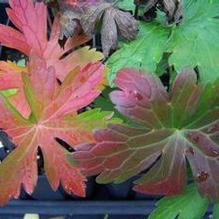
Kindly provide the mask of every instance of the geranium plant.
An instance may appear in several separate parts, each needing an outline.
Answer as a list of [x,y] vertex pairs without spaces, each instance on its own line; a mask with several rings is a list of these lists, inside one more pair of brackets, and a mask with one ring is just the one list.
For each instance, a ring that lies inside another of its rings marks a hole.
[[185,70],[177,77],[169,94],[159,80],[155,77],[138,70],[130,69],[124,69],[119,72],[115,84],[121,89],[111,93],[111,100],[116,104],[116,108],[122,113],[139,124],[139,128],[120,125],[109,125],[107,129],[99,130],[94,133],[96,144],[92,146],[82,145],[79,152],[74,155],[80,165],[88,175],[95,175],[101,173],[97,179],[98,182],[105,183],[113,182],[117,183],[122,182],[133,176],[140,173],[144,170],[148,170],[136,183],[135,190],[148,193],[169,195],[182,192],[186,182],[186,158],[189,162],[196,182],[201,193],[211,199],[218,200],[218,176],[214,174],[217,170],[219,151],[218,146],[219,116],[218,118],[219,95],[214,95],[219,92],[219,82],[217,81],[206,86],[197,85],[197,79],[195,73]]
[[[185,67],[196,68],[203,83],[210,80],[215,80],[219,75],[217,58],[219,51],[218,45],[214,43],[219,38],[219,34],[217,30],[219,27],[219,20],[216,18],[219,10],[219,2],[216,0],[210,1],[212,0],[184,0],[183,7],[184,17],[180,24],[170,26],[165,24],[166,22],[166,16],[159,11],[156,19],[151,22],[140,22],[140,29],[138,37],[130,43],[126,43],[111,56],[108,61],[108,66],[110,70],[109,77],[110,82],[112,83],[115,77],[117,71],[124,67],[130,67],[143,68],[149,71],[162,75],[165,71],[159,71],[158,66],[162,61],[165,53],[169,54],[167,61],[170,67],[172,65],[178,74]],[[125,7],[129,6],[129,9],[135,10],[132,1],[124,1]],[[151,2],[149,1],[141,1],[144,2]]]
[[0,117],[1,128],[9,135],[17,148],[4,160],[0,166],[0,188],[1,192],[0,203],[5,204],[11,197],[15,198],[19,196],[21,185],[31,195],[37,182],[37,156],[38,148],[40,148],[43,154],[45,172],[53,189],[56,190],[61,182],[67,192],[76,194],[80,196],[85,196],[85,177],[81,174],[79,169],[71,165],[71,161],[66,156],[69,152],[57,143],[56,138],[59,138],[67,142],[73,147],[79,143],[92,141],[92,129],[98,127],[104,126],[111,117],[110,113],[105,113],[98,110],[89,111],[78,115],[77,111],[88,105],[99,95],[105,84],[105,66],[97,61],[103,58],[102,54],[88,47],[83,47],[66,56],[62,57],[67,51],[82,43],[87,41],[87,37],[83,35],[70,39],[65,45],[65,50],[58,45],[59,31],[58,17],[54,22],[49,40],[47,40],[47,14],[46,5],[42,3],[33,4],[30,0],[15,1],[11,0],[8,12],[10,18],[16,26],[18,30],[2,25],[0,27],[1,36],[0,40],[2,44],[17,49],[28,56],[28,63],[25,68],[17,66],[13,63],[9,63],[1,62],[1,69],[0,74],[2,90],[15,88],[19,91],[12,96],[6,97],[2,94],[0,104]]
[[[10,0],[7,12],[14,27],[0,25],[0,44],[19,51],[25,55],[25,65],[21,66],[11,61],[0,61],[0,128],[9,136],[15,147],[0,164],[0,204],[6,204],[10,198],[18,198],[22,186],[29,195],[33,192],[37,182],[37,155],[42,152],[45,173],[51,186],[56,191],[60,184],[69,193],[85,197],[86,177],[95,175],[97,183],[121,183],[134,178],[134,190],[141,193],[169,196],[159,201],[155,210],[149,218],[172,219],[176,217],[187,218],[189,212],[191,218],[202,218],[210,202],[216,203],[219,199],[219,67],[218,63],[219,49],[217,42],[219,41],[219,0],[195,0],[173,1],[159,0],[83,1],[75,0],[38,2],[30,0]],[[47,12],[47,7],[52,7],[52,21]],[[214,217],[217,218],[219,207],[215,205]],[[90,47],[92,41],[97,49]],[[197,208],[196,213],[190,208]]]

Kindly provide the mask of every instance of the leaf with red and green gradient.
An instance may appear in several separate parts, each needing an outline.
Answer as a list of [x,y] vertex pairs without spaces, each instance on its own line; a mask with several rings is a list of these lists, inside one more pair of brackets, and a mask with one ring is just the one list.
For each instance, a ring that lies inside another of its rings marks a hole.
[[8,93],[8,90],[16,90],[16,92],[12,92],[9,96],[9,98],[11,102],[15,107],[16,105],[17,110],[22,113],[22,115],[26,118],[29,116],[30,112],[30,108],[27,102],[23,91],[22,84],[21,73],[23,72],[27,73],[27,68],[19,66],[16,64],[12,62],[8,61],[9,62],[1,61],[0,62],[0,91],[1,89],[3,94]]
[[70,38],[67,42],[64,49],[58,44],[60,29],[59,18],[57,17],[53,23],[52,30],[48,41],[47,36],[47,9],[46,5],[42,2],[37,2],[34,4],[32,0],[10,0],[9,2],[10,6],[7,10],[8,15],[13,24],[18,28],[18,30],[4,25],[0,25],[0,43],[8,47],[16,49],[30,57],[32,53],[33,54],[47,61],[47,68],[51,65],[55,65],[55,71],[59,79],[63,79],[75,66],[83,65],[91,62],[95,62],[102,59],[103,55],[100,53],[90,49],[89,47],[85,47],[83,50],[79,49],[62,58],[65,53],[79,45],[83,44],[89,40],[89,38],[83,34]]
[[187,180],[186,167],[186,159],[188,161],[201,194],[213,200],[219,200],[219,174],[218,174],[219,162],[219,80],[214,83],[205,86],[198,83],[195,73],[187,70],[183,71],[176,79],[170,92],[167,92],[165,87],[161,84],[160,80],[151,74],[147,74],[140,70],[130,69],[123,69],[118,74],[115,83],[120,90],[111,92],[111,100],[116,105],[116,109],[133,121],[139,124],[139,128],[115,124],[111,124],[105,129],[96,130],[94,134],[95,140],[92,144],[82,144],[75,153],[74,157],[83,170],[86,175],[98,175],[97,182],[102,183],[120,183],[132,177],[140,174],[142,176],[135,183],[134,190],[145,193],[171,195],[182,192]]
[[11,104],[5,96],[0,97],[0,126],[12,139],[16,147],[3,161],[0,165],[0,204],[3,205],[11,198],[18,198],[22,184],[27,193],[32,194],[37,181],[37,162],[36,158],[38,148],[40,148],[43,154],[45,172],[53,189],[56,190],[61,183],[66,191],[81,196],[85,196],[85,178],[77,167],[72,166],[68,156],[69,152],[56,142],[56,138],[61,139],[73,147],[80,143],[93,141],[92,129],[95,127],[104,128],[112,116],[111,113],[101,112],[97,109],[78,115],[78,110],[82,109],[92,102],[101,92],[104,86],[105,72],[105,67],[101,63],[89,64],[82,68],[78,67],[69,73],[63,81],[62,85],[58,85],[56,78],[55,70],[51,65],[48,69],[45,60],[33,55],[29,65],[29,73],[22,72],[22,81],[24,93],[31,110],[30,118],[24,118]]
[[[7,9],[8,16],[13,23],[18,29],[17,29],[0,24],[0,43],[8,47],[16,49],[25,54],[31,59],[33,56],[37,56],[44,60],[48,69],[51,65],[53,67],[57,78],[62,81],[69,72],[78,66],[83,66],[89,63],[94,63],[103,58],[102,53],[98,52],[94,49],[90,49],[88,46],[78,49],[77,49],[70,53],[69,51],[86,42],[90,39],[83,34],[69,38],[63,49],[58,43],[60,31],[60,26],[58,16],[54,21],[49,39],[47,39],[47,8],[45,4],[38,2],[34,4],[32,0],[9,0],[10,8]],[[17,73],[27,70],[17,68],[13,63],[0,62],[0,90],[11,88],[18,88],[18,94],[14,96],[12,102],[23,116],[28,117],[30,113],[26,103],[25,107],[18,107],[23,105],[19,99],[25,102],[23,98],[21,75]],[[28,65],[26,69],[29,69]]]

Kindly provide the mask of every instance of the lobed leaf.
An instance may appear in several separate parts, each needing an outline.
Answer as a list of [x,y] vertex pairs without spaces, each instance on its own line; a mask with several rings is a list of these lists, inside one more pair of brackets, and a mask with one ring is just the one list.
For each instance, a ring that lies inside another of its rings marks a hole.
[[75,158],[86,175],[98,175],[97,180],[100,183],[120,183],[136,175],[142,175],[135,183],[134,189],[139,192],[155,194],[170,195],[181,193],[187,181],[186,170],[186,161],[187,159],[192,170],[195,181],[201,194],[210,199],[215,200],[219,200],[219,189],[218,185],[219,177],[217,173],[219,150],[219,96],[214,94],[219,93],[219,80],[213,83],[206,85],[197,84],[196,74],[192,71],[184,70],[176,79],[169,94],[159,80],[154,76],[140,70],[130,69],[123,69],[118,74],[115,83],[120,90],[111,92],[111,100],[116,105],[116,109],[133,121],[139,124],[139,127],[134,127],[115,124],[110,125],[105,129],[95,131],[94,135],[95,139],[94,143],[90,145],[82,145],[74,155]]
[[217,59],[219,48],[214,42],[219,39],[219,34],[217,30],[219,26],[219,20],[215,18],[219,13],[219,1],[209,1],[203,0],[190,2],[187,0],[185,3],[185,19],[182,24],[172,30],[172,33],[169,42],[168,49],[172,54],[170,57],[169,63],[174,66],[179,73],[185,66],[196,68],[197,66],[200,72],[200,77],[203,82],[206,82],[214,80],[218,78],[218,71],[219,67]]
[[80,20],[81,25],[86,34],[90,35],[94,34],[96,26],[102,21],[101,28],[101,42],[102,46],[103,54],[107,57],[112,49],[116,49],[118,36],[120,36],[127,40],[131,40],[137,36],[138,30],[138,23],[130,13],[122,11],[113,6],[115,5],[103,1],[103,2],[99,1],[98,3],[85,7]]
[[[94,63],[103,58],[102,53],[98,52],[94,49],[90,49],[89,47],[85,47],[78,49],[74,49],[89,40],[89,38],[83,34],[72,37],[66,43],[64,48],[61,47],[58,42],[59,38],[60,30],[59,18],[57,16],[54,22],[49,39],[47,39],[47,8],[45,4],[41,2],[37,2],[34,4],[32,0],[18,0],[20,1],[11,0],[9,1],[10,7],[6,10],[10,19],[17,28],[8,27],[4,25],[0,25],[0,43],[11,48],[16,49],[25,54],[31,59],[32,59],[36,56],[44,60],[45,64],[48,68],[53,67],[56,76],[59,80],[63,81],[66,75],[77,66],[81,66],[82,67],[88,63]],[[5,82],[0,84],[0,90],[11,88],[18,88],[19,91],[17,95],[14,95],[14,100],[12,102],[26,118],[30,115],[30,110],[26,106],[23,110],[19,105],[19,98],[26,105],[22,94],[22,85],[21,74],[14,74],[14,72],[19,72],[15,69],[11,69],[13,64],[1,62],[0,67],[0,73],[1,81]],[[31,72],[31,67],[28,63],[26,71]],[[7,79],[12,77],[11,81]],[[70,52],[73,48],[74,52]]]
[[204,215],[208,207],[209,202],[206,198],[202,198],[199,194],[195,186],[193,185],[189,185],[181,195],[177,196],[169,197],[165,197],[158,201],[156,208],[149,217],[148,219],[174,219],[176,218],[181,219],[185,219],[189,218],[194,219],[201,219]]
[[219,216],[219,206],[217,202],[214,206],[213,213],[213,219],[217,219]]
[[166,47],[166,42],[168,39],[168,32],[165,28],[158,24],[152,23],[145,23],[141,22],[139,26],[139,34],[136,40],[123,44],[121,48],[117,50],[114,54],[111,55],[107,62],[107,66],[109,67],[110,71],[108,75],[108,79],[111,86],[115,78],[116,74],[121,68],[128,67],[140,68],[145,69],[151,72],[155,72],[158,64],[161,60]]
[[185,66],[186,67],[198,69],[202,83],[207,83],[218,78],[219,67],[217,58],[219,55],[219,48],[214,42],[219,41],[219,34],[217,30],[219,27],[219,20],[217,19],[219,8],[219,1],[204,0],[198,1],[185,0],[184,5],[185,17],[180,25],[170,27],[166,27],[156,21],[151,23],[145,23],[141,22],[139,34],[135,41],[127,43],[123,43],[122,47],[118,50],[108,59],[107,63],[110,69],[108,78],[112,86],[116,73],[122,68],[132,67],[137,68],[142,68],[150,72],[156,72],[158,65],[162,59],[164,53],[168,53],[171,54],[169,58],[169,65],[173,65],[179,74]]
[[28,104],[24,96],[24,93],[22,88],[22,84],[21,73],[23,72],[27,73],[27,68],[18,66],[18,65],[12,62],[8,61],[9,62],[0,61],[0,90],[4,90],[1,92],[11,89],[16,89],[16,92],[9,96],[9,100],[10,99],[12,104],[16,106],[19,112],[21,112],[24,117],[28,117],[30,112],[30,109]]
[[68,74],[61,86],[57,84],[54,68],[51,67],[47,68],[45,61],[37,57],[29,61],[32,70],[31,74],[22,73],[23,88],[26,98],[31,110],[31,114],[28,118],[24,118],[5,97],[0,98],[0,124],[3,129],[12,139],[16,147],[3,161],[0,166],[0,204],[3,205],[11,198],[18,198],[20,191],[22,185],[26,192],[32,194],[37,181],[37,156],[38,148],[40,148],[43,154],[45,172],[53,189],[56,190],[61,183],[66,191],[81,196],[85,196],[85,177],[81,174],[80,169],[72,165],[72,158],[68,159],[70,154],[66,149],[59,145],[55,139],[59,138],[66,142],[73,147],[80,143],[93,141],[92,129],[95,127],[105,127],[112,115],[108,113],[96,110],[83,113],[78,116],[77,111],[89,104],[98,96],[103,88],[104,76],[104,67],[101,63],[90,64],[82,68],[77,68]]
[[[65,148],[60,145],[56,139],[61,139],[72,147],[74,147],[78,144],[93,141],[92,129],[95,127],[104,128],[112,117],[112,113],[102,112],[98,110],[94,110],[78,115],[79,112],[93,102],[96,97],[99,96],[105,85],[105,78],[106,70],[104,65],[97,61],[103,58],[102,54],[88,47],[84,47],[79,49],[75,48],[87,41],[88,37],[81,35],[73,37],[66,42],[64,49],[59,46],[58,41],[60,30],[59,22],[58,18],[55,19],[49,39],[47,39],[47,7],[42,3],[37,2],[34,4],[32,0],[11,0],[8,14],[17,29],[10,28],[0,25],[0,32],[4,31],[4,34],[0,35],[0,42],[5,45],[19,50],[27,55],[29,59],[26,67],[20,67],[10,62],[0,62],[0,90],[11,89],[16,88],[17,92],[13,96],[8,96],[1,92],[0,99],[0,126],[11,138],[16,147],[2,162],[0,166],[0,204],[4,205],[12,198],[18,198],[22,185],[27,193],[31,194],[35,187],[37,180],[37,157],[38,149],[41,149],[43,156],[45,173],[51,186],[55,191],[61,183],[63,187],[68,193],[73,193],[79,196],[85,196],[85,183],[86,179],[80,171],[80,168],[73,166],[74,161],[70,156],[70,152]],[[19,41],[15,43],[17,35],[23,44]],[[75,50],[70,54],[71,48]],[[15,40],[10,36],[15,35]],[[119,122],[121,120],[112,120]],[[61,83],[56,80],[59,79]]]
[[133,1],[125,0],[121,0],[116,3],[117,7],[118,7],[124,10],[130,11],[134,11],[135,7],[135,5]]

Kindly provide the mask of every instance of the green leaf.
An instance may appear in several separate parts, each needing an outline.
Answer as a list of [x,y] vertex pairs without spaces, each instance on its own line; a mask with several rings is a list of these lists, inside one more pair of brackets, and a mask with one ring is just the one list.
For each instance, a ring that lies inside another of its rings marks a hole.
[[109,97],[109,93],[114,89],[112,89],[108,87],[104,89],[99,97],[95,99],[94,104],[95,108],[100,108],[105,111],[114,111],[114,104],[110,101]]
[[118,7],[124,10],[133,11],[135,8],[134,0],[121,0],[115,5]]
[[219,203],[218,203],[214,205],[213,215],[213,219],[218,219],[219,217]]
[[179,72],[185,67],[191,67],[195,68],[197,65],[200,72],[200,77],[203,82],[214,80],[219,76],[219,43],[215,43],[219,41],[219,19],[213,18],[219,14],[219,3],[215,1],[206,0],[192,1],[187,0],[185,12],[185,19],[182,24],[172,29],[172,33],[170,38],[168,47],[170,52],[172,52],[172,55],[169,60],[170,64],[174,65],[177,71]]
[[134,41],[122,44],[122,47],[115,52],[108,60],[107,64],[110,70],[108,77],[110,85],[112,85],[116,74],[121,68],[127,67],[142,68],[150,72],[161,74],[163,72],[157,71],[158,65],[162,59],[164,53],[169,53],[173,54],[169,58],[169,65],[173,65],[178,73],[185,67],[195,68],[198,67],[200,78],[203,83],[207,83],[208,81],[215,80],[219,75],[219,44],[215,42],[219,42],[219,19],[215,19],[219,14],[219,0],[203,0],[197,1],[185,0],[185,17],[181,25],[169,27],[164,26],[156,22],[148,23],[140,22],[140,29],[138,37]]
[[165,197],[160,200],[157,204],[157,208],[151,214],[148,219],[175,219],[176,217],[179,219],[201,219],[202,217],[205,213],[208,207],[208,201],[206,198],[202,198],[199,194],[195,186],[193,185],[189,185],[186,189],[184,193],[184,194],[176,196],[170,197]]
[[[1,93],[3,96],[8,97],[15,95],[17,93],[18,89],[15,88],[13,89],[2,90]],[[25,59],[22,59],[18,61],[17,64],[19,67],[25,67],[26,64],[24,63],[26,62]]]
[[6,97],[9,97],[17,93],[17,89],[9,89],[1,91],[1,94]]
[[21,67],[25,67],[26,65],[26,60],[24,59],[20,59],[17,63],[18,66]]
[[163,53],[166,47],[166,43],[168,39],[169,28],[166,28],[157,23],[146,23],[140,22],[140,31],[137,39],[131,42],[123,44],[123,47],[115,52],[108,60],[107,64],[110,70],[108,77],[110,85],[112,85],[117,72],[122,68],[127,67],[143,68],[151,72],[155,72],[158,64],[162,60]]
[[112,123],[116,123],[121,124],[122,122],[122,120],[120,118],[114,117],[114,113],[109,111],[101,111],[101,109],[98,108],[94,109],[93,109],[80,114],[76,118],[74,117],[68,116],[64,117],[69,121],[75,120],[79,126],[81,123],[83,126],[87,126],[83,128],[91,130],[97,128],[103,128],[107,126],[107,124]]
[[[95,99],[94,104],[95,108],[98,108],[95,110],[99,111],[98,107],[99,108],[103,111],[108,112],[109,115],[109,112],[113,112],[114,113],[114,117],[111,119],[109,123],[113,123],[114,122],[118,123],[122,123],[123,120],[123,123],[128,124],[135,126],[137,126],[138,125],[134,123],[126,117],[124,116],[116,110],[114,104],[110,101],[109,94],[114,90],[111,88],[107,87],[106,89],[102,91],[101,95],[99,97]],[[95,126],[94,128],[96,128]]]

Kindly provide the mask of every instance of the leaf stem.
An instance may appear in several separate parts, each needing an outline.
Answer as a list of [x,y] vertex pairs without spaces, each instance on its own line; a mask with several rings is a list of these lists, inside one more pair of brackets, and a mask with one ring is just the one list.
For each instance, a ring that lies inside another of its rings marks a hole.
[[138,18],[139,6],[137,4],[135,7],[134,17],[137,19]]

